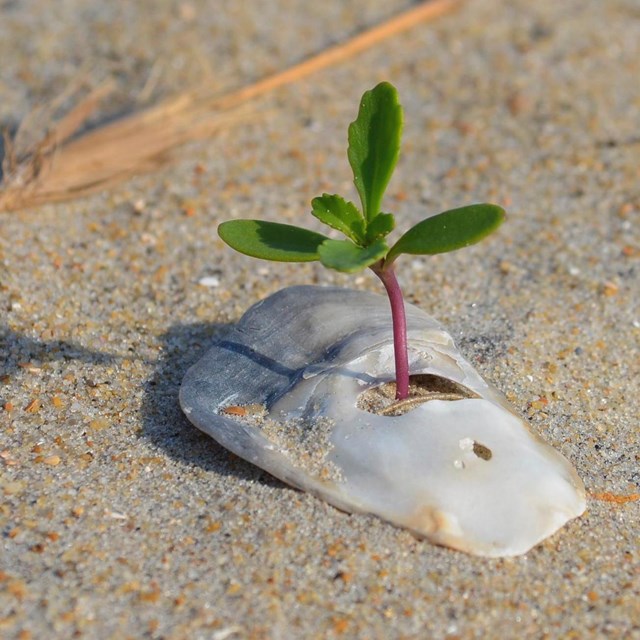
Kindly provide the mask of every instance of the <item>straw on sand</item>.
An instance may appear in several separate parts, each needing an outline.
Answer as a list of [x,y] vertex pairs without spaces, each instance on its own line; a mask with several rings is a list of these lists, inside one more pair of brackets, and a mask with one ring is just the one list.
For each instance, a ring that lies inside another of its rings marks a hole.
[[0,186],[0,211],[7,211],[71,199],[104,189],[134,175],[155,170],[170,161],[172,151],[186,142],[210,137],[221,129],[246,120],[252,114],[248,104],[251,100],[282,86],[293,83],[315,72],[340,62],[420,23],[434,19],[458,6],[461,0],[430,0],[295,65],[242,88],[221,96],[200,90],[186,91],[181,95],[163,100],[159,104],[98,127],[74,138],[76,133],[114,88],[108,83],[94,90],[52,127],[49,133],[20,158],[16,157],[14,141],[5,134],[4,180]]

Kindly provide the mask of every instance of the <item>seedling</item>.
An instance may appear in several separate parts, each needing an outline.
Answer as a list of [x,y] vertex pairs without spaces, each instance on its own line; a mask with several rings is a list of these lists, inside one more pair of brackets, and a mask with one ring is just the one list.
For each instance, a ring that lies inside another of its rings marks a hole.
[[407,231],[391,247],[385,239],[395,227],[394,215],[380,211],[383,196],[398,159],[403,117],[396,89],[384,81],[363,95],[357,117],[348,130],[348,156],[363,209],[338,195],[325,194],[312,200],[312,214],[326,225],[344,234],[347,239],[339,240],[296,226],[257,220],[231,220],[218,225],[218,234],[233,249],[250,256],[273,261],[294,262],[320,261],[324,266],[341,272],[354,273],[368,267],[381,279],[389,298],[392,317],[396,374],[396,396],[400,401],[409,395],[409,375],[406,322],[403,297],[394,269],[397,258],[402,254],[431,255],[452,251],[476,243],[495,230],[504,219],[504,209],[492,204],[476,204],[450,210],[425,219]]

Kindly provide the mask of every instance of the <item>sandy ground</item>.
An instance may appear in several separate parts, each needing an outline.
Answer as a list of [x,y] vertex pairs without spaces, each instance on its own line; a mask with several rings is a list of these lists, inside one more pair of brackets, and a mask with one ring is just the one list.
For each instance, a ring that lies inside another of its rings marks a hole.
[[[584,1],[479,0],[336,67],[257,101],[255,119],[181,151],[174,166],[91,198],[0,215],[0,633],[3,638],[450,638],[640,638],[639,500],[640,185],[640,6],[636,0]],[[178,409],[177,392],[183,373],[202,354],[210,340],[254,302],[285,285],[337,283],[379,291],[373,276],[344,277],[311,265],[262,264],[226,250],[215,234],[216,224],[235,215],[316,225],[308,213],[310,199],[324,190],[353,194],[346,157],[346,131],[362,92],[384,78],[398,86],[406,114],[403,155],[385,203],[404,228],[435,211],[480,200],[505,204],[510,217],[498,234],[475,248],[430,259],[402,259],[400,277],[408,298],[447,324],[466,355],[546,440],[573,462],[589,491],[588,512],[522,558],[486,560],[430,545],[373,517],[350,516],[290,488],[224,450],[190,425]],[[0,2],[0,124],[14,128],[30,109],[50,102],[81,75],[92,85],[113,76],[120,91],[95,122],[202,82],[224,91],[260,77],[407,7],[403,2],[210,1],[107,3],[90,0]],[[34,136],[47,120],[41,115],[29,130]]]

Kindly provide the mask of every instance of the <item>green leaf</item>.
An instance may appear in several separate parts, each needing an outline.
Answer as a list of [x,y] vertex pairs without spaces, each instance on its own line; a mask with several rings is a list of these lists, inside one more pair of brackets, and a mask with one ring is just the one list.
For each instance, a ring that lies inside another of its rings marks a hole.
[[322,222],[333,228],[343,233],[356,243],[360,244],[365,242],[365,225],[363,217],[356,205],[338,195],[332,195],[325,193],[321,197],[317,197],[312,200],[312,214]]
[[476,204],[447,211],[426,219],[416,225],[405,233],[389,251],[386,261],[390,263],[400,254],[430,255],[452,251],[476,243],[494,231],[504,221],[505,211],[497,205],[489,204]]
[[378,261],[384,257],[388,250],[386,242],[382,239],[377,240],[372,244],[366,247],[360,247],[347,240],[336,240],[328,239],[320,246],[319,251],[320,261],[324,266],[338,271],[350,273],[359,271]]
[[218,235],[232,248],[246,255],[267,260],[290,262],[305,262],[319,259],[318,249],[322,243],[328,240],[327,236],[295,226],[256,220],[231,220],[218,225]]
[[366,238],[369,243],[379,238],[385,237],[387,235],[395,228],[395,217],[389,213],[380,213],[367,225]]
[[348,157],[354,176],[354,182],[361,199],[364,215],[367,221],[373,220],[379,212],[383,195],[398,159],[403,117],[396,90],[391,84],[383,82],[363,95],[356,120],[349,125],[348,138],[349,142]]

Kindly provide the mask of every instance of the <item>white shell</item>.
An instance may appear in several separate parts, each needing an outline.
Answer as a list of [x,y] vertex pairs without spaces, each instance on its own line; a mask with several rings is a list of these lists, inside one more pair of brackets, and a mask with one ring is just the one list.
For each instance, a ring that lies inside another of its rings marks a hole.
[[[373,514],[437,543],[483,556],[510,556],[524,553],[585,510],[585,492],[581,480],[565,458],[529,431],[522,419],[515,415],[501,394],[485,382],[457,350],[452,338],[438,323],[415,306],[406,305],[411,374],[433,374],[462,386],[477,396],[458,400],[431,400],[396,418],[374,414],[357,408],[357,398],[364,390],[394,379],[394,367],[390,313],[388,299],[369,293],[336,288],[290,287],[258,303],[186,373],[179,397],[188,420],[233,452],[286,482],[320,497],[344,511]],[[266,406],[266,422],[225,414],[225,407]],[[476,453],[477,444],[490,452],[490,460]]]

